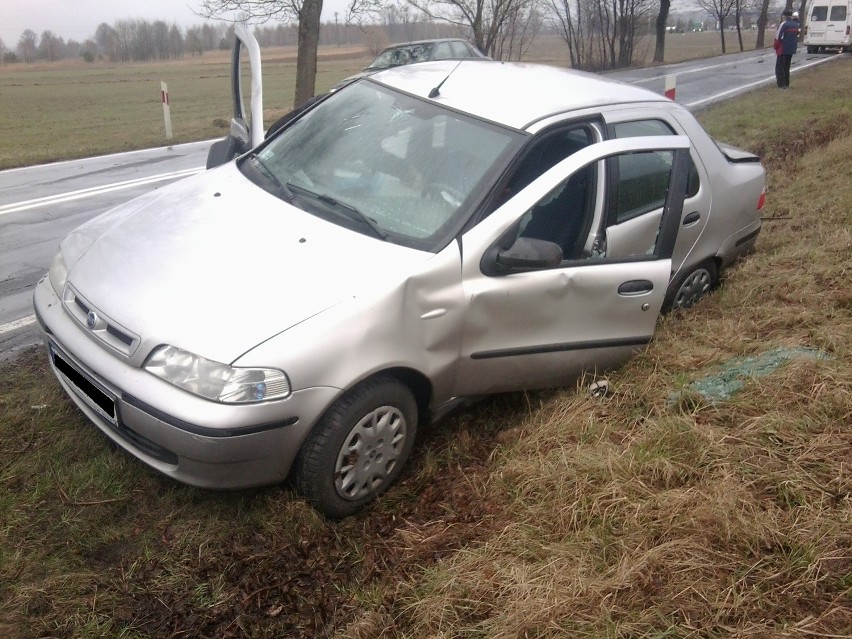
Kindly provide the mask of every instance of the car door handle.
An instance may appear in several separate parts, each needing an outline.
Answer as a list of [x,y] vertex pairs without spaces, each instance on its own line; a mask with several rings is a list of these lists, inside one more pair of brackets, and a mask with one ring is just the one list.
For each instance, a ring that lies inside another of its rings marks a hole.
[[700,212],[694,211],[685,216],[683,219],[682,224],[684,227],[692,225],[696,223],[700,220]]
[[632,280],[622,283],[618,288],[618,294],[624,296],[636,296],[652,292],[654,287],[652,282],[648,280]]

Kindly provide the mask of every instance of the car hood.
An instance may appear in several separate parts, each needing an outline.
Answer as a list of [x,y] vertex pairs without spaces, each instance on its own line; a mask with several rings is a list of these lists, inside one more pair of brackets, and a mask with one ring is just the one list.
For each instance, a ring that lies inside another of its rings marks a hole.
[[232,163],[172,185],[106,213],[72,233],[61,247],[69,268],[68,281],[88,305],[142,339],[133,361],[142,359],[159,344],[170,344],[216,361],[230,363],[266,339],[333,306],[380,288],[391,278],[403,277],[410,267],[429,258],[431,254],[382,241],[327,222],[282,201],[249,182]]

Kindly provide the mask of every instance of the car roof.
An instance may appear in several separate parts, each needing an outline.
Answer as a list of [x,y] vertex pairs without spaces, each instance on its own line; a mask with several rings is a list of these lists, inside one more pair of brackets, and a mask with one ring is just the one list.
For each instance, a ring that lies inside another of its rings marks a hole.
[[430,62],[395,67],[370,76],[370,80],[425,98],[440,84],[439,93],[431,99],[451,108],[516,129],[523,130],[538,121],[551,116],[571,111],[608,105],[671,101],[662,95],[599,75],[571,69],[524,63],[511,63],[481,59],[467,59]]

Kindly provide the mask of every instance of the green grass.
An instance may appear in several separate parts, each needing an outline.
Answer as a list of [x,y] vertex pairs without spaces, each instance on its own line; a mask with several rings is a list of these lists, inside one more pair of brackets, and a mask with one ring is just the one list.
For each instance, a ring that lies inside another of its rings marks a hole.
[[[847,637],[852,635],[852,430],[852,286],[852,134],[847,97],[852,86],[852,62],[848,58],[795,76],[790,92],[767,89],[711,109],[700,116],[716,138],[765,152],[771,188],[756,252],[728,271],[721,288],[691,311],[662,318],[652,347],[609,377],[613,395],[593,398],[583,388],[498,396],[459,413],[427,431],[402,482],[366,512],[337,524],[323,520],[285,486],[222,494],[179,486],[116,449],[79,413],[54,380],[41,349],[25,353],[4,368],[0,383],[0,634],[3,638],[212,636],[219,637],[593,637],[598,638]],[[732,358],[785,346],[821,348],[830,358],[792,361],[763,378],[752,379],[727,402],[671,401],[672,394]]]

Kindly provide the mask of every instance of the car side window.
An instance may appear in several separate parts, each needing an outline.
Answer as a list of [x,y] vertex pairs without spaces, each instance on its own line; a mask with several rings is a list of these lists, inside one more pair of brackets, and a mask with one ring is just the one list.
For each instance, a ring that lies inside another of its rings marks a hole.
[[[595,165],[583,169],[558,186],[524,215],[520,223],[519,236],[548,240],[559,245],[567,259],[577,253],[581,240],[582,231],[593,192],[592,186],[595,176]],[[507,183],[504,192],[505,199],[520,191],[548,170],[569,156],[592,143],[594,139],[590,128],[581,126],[548,134],[528,152]]]
[[452,41],[450,44],[453,52],[453,56],[457,58],[467,58],[472,56],[470,50],[466,44],[460,41]]
[[[646,201],[639,204],[625,200],[624,210],[641,208],[643,212],[621,220],[611,217],[600,223],[602,228],[592,230],[595,213],[603,203],[597,201],[597,162],[583,167],[553,189],[522,216],[518,229],[518,236],[549,241],[561,246],[564,260],[617,260],[656,257],[662,211],[671,177],[674,154],[670,151],[648,151],[622,154],[612,157],[617,166],[624,167],[607,185],[608,190],[626,194],[644,192],[643,186],[650,180],[654,180],[655,208],[649,209]],[[612,195],[604,194],[604,200]]]
[[618,182],[614,190],[614,223],[618,224],[662,207],[665,201],[671,169],[671,153],[644,152],[618,156],[612,160],[617,167]]
[[[661,120],[653,119],[614,123],[611,128],[615,138],[623,138],[645,136],[674,135],[676,134],[669,125]],[[690,157],[689,173],[687,179],[687,189],[686,198],[694,197],[698,192],[700,188],[700,180],[697,168]]]
[[434,50],[433,59],[436,60],[450,59],[454,57],[451,47],[449,42],[441,42],[436,44]]

